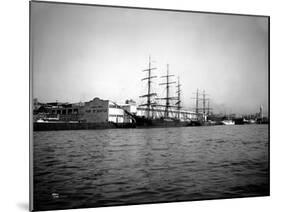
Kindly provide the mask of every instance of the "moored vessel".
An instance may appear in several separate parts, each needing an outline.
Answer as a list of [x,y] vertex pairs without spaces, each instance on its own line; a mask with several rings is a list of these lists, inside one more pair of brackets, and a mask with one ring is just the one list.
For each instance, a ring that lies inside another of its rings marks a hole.
[[[147,76],[141,80],[147,82],[147,93],[139,97],[147,99],[145,103],[140,105],[140,108],[143,112],[143,114],[132,114],[127,111],[124,112],[131,116],[134,121],[135,127],[179,127],[190,126],[192,125],[192,121],[190,117],[188,117],[182,113],[181,98],[181,85],[178,77],[178,82],[169,80],[175,75],[169,74],[169,63],[167,66],[166,75],[160,77],[165,79],[165,82],[160,83],[159,85],[164,85],[166,90],[166,95],[163,97],[157,98],[157,93],[152,91],[152,79],[158,77],[152,74],[152,70],[157,69],[151,66],[151,58],[149,57],[148,69],[142,71],[147,72]],[[173,97],[170,96],[170,84],[176,84],[177,90],[177,96]],[[170,103],[174,100],[177,102],[174,105]],[[158,103],[157,100],[161,102],[162,101],[166,102],[164,104]]]
[[224,120],[220,122],[222,123],[220,124],[225,125],[235,125],[235,122],[232,120]]

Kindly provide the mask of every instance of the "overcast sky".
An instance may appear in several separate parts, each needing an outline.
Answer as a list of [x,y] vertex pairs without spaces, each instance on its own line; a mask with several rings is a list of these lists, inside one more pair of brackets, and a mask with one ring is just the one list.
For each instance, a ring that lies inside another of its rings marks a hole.
[[[133,99],[140,103],[144,100],[138,99],[146,90],[145,83],[140,79],[145,77],[145,72],[141,71],[147,68],[149,55],[151,56],[155,69],[154,74],[158,76],[164,75],[166,71],[166,64],[170,64],[170,73],[175,75],[175,81],[179,75],[182,85],[182,98],[185,108],[194,108],[195,102],[192,98],[196,89],[205,90],[211,100],[211,105],[216,112],[231,113],[251,113],[258,112],[260,104],[267,111],[268,105],[268,19],[264,17],[258,17],[163,11],[135,9],[100,7],[32,2],[31,15],[31,31],[33,86],[33,96],[42,102],[56,101],[71,102],[88,101],[96,97],[113,100],[121,103],[128,99]],[[164,88],[158,85],[163,79],[159,78],[154,79],[153,90],[158,92],[159,96],[164,95]]]

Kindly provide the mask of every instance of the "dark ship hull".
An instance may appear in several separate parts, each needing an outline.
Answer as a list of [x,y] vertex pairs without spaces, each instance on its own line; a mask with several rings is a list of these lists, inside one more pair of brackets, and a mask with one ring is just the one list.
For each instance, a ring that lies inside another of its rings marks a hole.
[[182,121],[175,119],[167,119],[163,118],[153,119],[146,118],[146,117],[135,116],[133,117],[134,121],[134,125],[139,128],[160,127],[181,127],[192,126],[190,121]]

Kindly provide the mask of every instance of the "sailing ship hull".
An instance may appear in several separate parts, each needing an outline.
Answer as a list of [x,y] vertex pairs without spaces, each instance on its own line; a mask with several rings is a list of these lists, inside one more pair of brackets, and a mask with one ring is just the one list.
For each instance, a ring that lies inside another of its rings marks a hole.
[[164,127],[182,127],[191,126],[191,122],[189,121],[184,121],[169,119],[160,118],[158,119],[150,119],[143,117],[139,117],[135,116],[134,118],[135,122],[135,126],[139,128],[143,128]]

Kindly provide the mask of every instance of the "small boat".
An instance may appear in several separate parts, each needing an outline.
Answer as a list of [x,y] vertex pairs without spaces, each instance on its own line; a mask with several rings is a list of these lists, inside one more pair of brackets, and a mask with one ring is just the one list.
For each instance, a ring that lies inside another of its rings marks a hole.
[[220,122],[224,125],[235,125],[235,122],[232,120],[224,120]]
[[245,124],[255,124],[257,122],[253,119],[243,119]]
[[257,122],[253,119],[250,119],[249,122],[249,124],[255,124]]
[[42,123],[49,122],[43,119],[39,119],[35,122],[40,123]]

